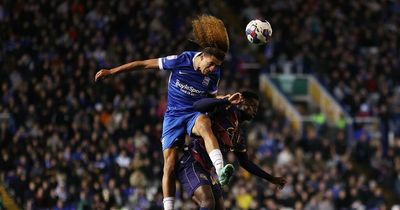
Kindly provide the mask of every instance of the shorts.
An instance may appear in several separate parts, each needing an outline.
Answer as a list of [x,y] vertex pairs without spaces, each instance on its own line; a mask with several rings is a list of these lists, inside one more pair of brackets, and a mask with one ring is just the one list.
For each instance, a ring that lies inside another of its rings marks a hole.
[[204,185],[208,185],[211,186],[215,200],[218,200],[222,195],[222,191],[220,186],[217,180],[211,176],[209,172],[202,168],[200,164],[192,157],[188,151],[185,151],[184,156],[179,160],[177,174],[176,174],[178,179],[181,184],[183,189],[188,193],[188,195],[192,197],[197,188]]
[[162,138],[161,143],[162,141],[162,147],[163,151],[166,149],[172,148],[174,146],[179,146],[179,143],[183,145],[185,136],[186,134],[191,135],[196,119],[203,113],[197,112],[193,112],[191,113],[183,114],[176,116],[175,115],[166,113],[164,117],[163,124]]

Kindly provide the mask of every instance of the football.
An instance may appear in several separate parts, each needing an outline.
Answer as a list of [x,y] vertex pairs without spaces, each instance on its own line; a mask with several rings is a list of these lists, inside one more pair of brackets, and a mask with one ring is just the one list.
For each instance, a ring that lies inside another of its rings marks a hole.
[[265,20],[261,20],[255,19],[257,20],[252,20],[247,24],[245,32],[246,32],[246,36],[249,42],[253,44],[257,44],[260,45],[268,43],[271,38],[272,34],[272,28],[269,22]]

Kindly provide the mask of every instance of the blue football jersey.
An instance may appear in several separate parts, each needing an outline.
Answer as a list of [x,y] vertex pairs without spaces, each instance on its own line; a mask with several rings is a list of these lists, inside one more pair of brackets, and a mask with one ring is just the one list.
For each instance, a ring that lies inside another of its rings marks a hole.
[[201,72],[194,69],[193,64],[193,59],[201,53],[199,52],[186,51],[179,55],[175,55],[159,58],[159,68],[162,70],[167,70],[171,72],[169,77],[168,86],[168,98],[167,113],[169,114],[187,112],[194,112],[193,103],[198,100],[207,97],[208,94],[216,94],[220,77],[220,69],[219,67],[214,71],[206,75],[201,74]]

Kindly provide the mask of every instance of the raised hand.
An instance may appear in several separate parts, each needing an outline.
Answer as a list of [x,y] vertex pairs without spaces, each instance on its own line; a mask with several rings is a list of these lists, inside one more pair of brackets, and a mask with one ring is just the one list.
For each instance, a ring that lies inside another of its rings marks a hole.
[[243,100],[241,93],[238,92],[234,94],[229,96],[228,100],[232,103],[230,104],[234,104],[235,105],[241,103]]

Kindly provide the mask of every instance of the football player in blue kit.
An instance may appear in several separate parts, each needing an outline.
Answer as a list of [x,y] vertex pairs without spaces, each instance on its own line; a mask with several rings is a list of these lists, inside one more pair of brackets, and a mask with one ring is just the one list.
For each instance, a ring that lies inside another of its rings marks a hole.
[[[194,103],[194,109],[203,112],[208,112],[212,121],[212,129],[219,142],[219,145],[222,152],[225,156],[228,152],[233,152],[240,165],[249,172],[270,182],[276,185],[278,189],[282,189],[286,183],[285,177],[275,177],[264,171],[250,160],[247,155],[246,141],[242,134],[241,127],[243,122],[251,120],[256,114],[258,109],[259,99],[256,93],[249,91],[242,91],[243,101],[237,105],[232,105],[229,100],[224,99],[208,98],[202,99]],[[204,144],[204,140],[200,137],[192,137],[192,141],[185,149],[182,157],[180,157],[177,172],[177,177],[183,188],[193,199],[200,207],[201,210],[211,210],[216,209],[220,210],[224,209],[222,195],[222,191],[218,182],[213,179],[212,163],[207,154]]]
[[[193,109],[193,103],[203,98],[212,97],[216,97],[218,85],[220,78],[220,67],[229,48],[229,40],[226,29],[223,22],[218,18],[208,15],[202,15],[192,21],[193,33],[195,42],[203,49],[199,52],[186,51],[178,55],[173,55],[156,59],[151,59],[131,62],[112,69],[103,69],[97,72],[95,76],[95,81],[120,73],[138,70],[146,70],[157,69],[169,71],[170,73],[168,84],[168,102],[167,109],[164,115],[162,138],[162,145],[164,161],[162,184],[164,209],[168,210],[173,209],[174,204],[175,186],[175,168],[177,164],[179,146],[183,145],[186,134],[200,136],[204,140],[206,150],[215,168],[219,181],[222,185],[226,184],[230,178],[234,169],[231,164],[224,165],[222,154],[219,148],[218,142],[211,128],[211,122],[208,116]],[[241,93],[234,94],[220,97],[228,100],[233,104],[241,102]]]

